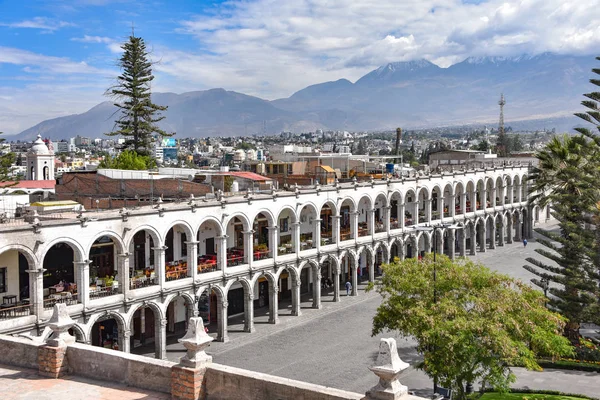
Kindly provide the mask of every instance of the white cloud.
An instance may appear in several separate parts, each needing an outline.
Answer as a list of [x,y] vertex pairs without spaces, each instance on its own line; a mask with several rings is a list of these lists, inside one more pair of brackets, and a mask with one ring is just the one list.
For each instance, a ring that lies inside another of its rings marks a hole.
[[33,72],[38,73],[42,71],[55,74],[103,74],[112,73],[110,71],[94,67],[89,65],[84,61],[76,62],[67,58],[50,56],[43,55],[20,49],[0,46],[0,64],[4,63],[24,66],[25,72]]
[[58,21],[51,19],[43,17],[36,17],[29,20],[24,20],[19,22],[7,23],[0,23],[0,26],[4,26],[12,28],[21,28],[38,29],[46,31],[52,32],[61,28],[75,26],[75,24],[63,21]]
[[115,41],[114,40],[108,37],[94,36],[85,35],[82,37],[77,37],[71,38],[71,41],[75,41],[85,43],[94,43],[111,44]]

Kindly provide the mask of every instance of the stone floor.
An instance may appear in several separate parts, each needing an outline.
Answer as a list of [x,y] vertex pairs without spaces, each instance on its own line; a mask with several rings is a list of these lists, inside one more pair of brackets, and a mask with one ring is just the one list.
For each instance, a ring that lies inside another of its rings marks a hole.
[[68,376],[62,379],[51,379],[38,376],[37,371],[10,366],[0,365],[0,384],[1,390],[0,399],[5,400],[15,400],[19,399],[44,400],[66,399],[73,400],[94,400],[98,399],[105,400],[132,400],[136,399],[151,400],[164,400],[171,399],[170,394],[154,392],[130,387],[120,384],[94,380],[72,376]]

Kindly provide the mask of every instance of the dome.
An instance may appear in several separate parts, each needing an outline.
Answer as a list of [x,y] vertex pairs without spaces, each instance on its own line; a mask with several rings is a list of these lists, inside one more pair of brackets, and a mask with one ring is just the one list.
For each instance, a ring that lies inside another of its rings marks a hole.
[[31,147],[28,152],[29,154],[46,155],[50,154],[50,152],[48,148],[41,138],[41,135],[38,135],[36,140]]

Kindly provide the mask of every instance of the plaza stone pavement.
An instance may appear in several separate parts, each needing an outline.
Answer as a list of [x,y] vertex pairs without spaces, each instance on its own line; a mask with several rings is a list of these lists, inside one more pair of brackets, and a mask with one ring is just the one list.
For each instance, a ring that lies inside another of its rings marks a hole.
[[80,377],[69,376],[59,379],[55,379],[40,377],[37,370],[32,370],[9,366],[0,365],[0,383],[2,400],[15,400],[19,399],[44,400],[62,399],[77,400],[94,400],[98,399],[107,400],[111,399],[126,400],[142,399],[147,400],[166,400],[171,399],[170,394],[154,392],[147,390],[129,387],[125,385],[110,382],[98,381]]
[[[413,366],[419,360],[414,341],[401,338],[391,332],[371,338],[372,318],[381,300],[375,292],[365,293],[361,284],[358,297],[347,297],[342,294],[340,303],[332,303],[332,296],[323,299],[323,308],[319,310],[310,309],[310,298],[303,297],[301,317],[291,316],[291,305],[282,302],[280,309],[280,322],[276,325],[269,324],[265,309],[256,310],[255,333],[243,333],[243,316],[229,318],[229,343],[212,342],[207,352],[212,355],[214,362],[346,390],[363,393],[377,383],[377,377],[367,369],[376,360],[380,337],[393,337],[397,339],[398,349],[401,358]],[[537,389],[552,389],[595,396],[600,392],[600,374],[558,370],[546,370],[542,372],[531,372],[516,367],[517,381],[513,387],[527,387]],[[526,257],[535,255],[534,249],[540,246],[532,239],[525,249],[522,243],[516,243],[478,254],[472,258],[492,268],[527,281],[532,277],[522,266]],[[400,380],[418,395],[425,396],[431,394],[432,381],[422,372],[411,367],[400,376]],[[183,347],[172,337],[168,342],[167,357],[176,362],[184,354]],[[155,351],[151,345],[134,351],[152,357]]]

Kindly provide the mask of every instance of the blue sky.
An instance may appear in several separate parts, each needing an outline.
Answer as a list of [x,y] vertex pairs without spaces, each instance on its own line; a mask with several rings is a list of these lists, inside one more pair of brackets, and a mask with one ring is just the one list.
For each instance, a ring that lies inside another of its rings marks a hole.
[[600,42],[600,8],[595,0],[290,0],[167,1],[103,0],[0,1],[0,130],[10,134],[19,132],[45,119],[82,112],[107,99],[102,95],[119,71],[115,65],[120,54],[119,45],[129,36],[133,23],[136,35],[142,36],[152,50],[152,59],[159,62],[155,67],[154,91],[182,92],[220,87],[270,99],[287,96],[311,84],[343,78],[354,80],[385,63],[425,58],[441,66],[448,66],[471,56],[508,56],[549,51],[564,54],[597,54]]

